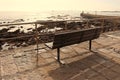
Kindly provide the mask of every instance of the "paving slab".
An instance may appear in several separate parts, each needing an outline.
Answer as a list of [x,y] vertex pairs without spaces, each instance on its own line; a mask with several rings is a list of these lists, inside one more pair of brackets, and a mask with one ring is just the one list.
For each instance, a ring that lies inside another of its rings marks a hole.
[[[88,41],[80,44],[76,44],[74,45],[61,48],[61,60],[65,62],[65,65],[62,65],[57,62],[55,58],[57,55],[56,48],[55,50],[51,50],[47,48],[43,49],[45,46],[42,44],[39,45],[40,49],[38,54],[35,52],[38,52],[34,50],[36,47],[36,45],[34,45],[27,47],[22,47],[17,49],[6,51],[1,51],[0,54],[0,80],[120,80],[120,75],[119,77],[120,71],[120,53],[119,55],[120,45],[120,40],[116,38],[108,36],[105,36],[108,34],[103,34],[105,35],[101,35],[99,39],[97,39],[93,40],[92,51],[89,51],[88,48]],[[113,36],[113,33],[109,33],[110,35],[112,34]],[[38,57],[38,61],[37,63],[37,59]]]

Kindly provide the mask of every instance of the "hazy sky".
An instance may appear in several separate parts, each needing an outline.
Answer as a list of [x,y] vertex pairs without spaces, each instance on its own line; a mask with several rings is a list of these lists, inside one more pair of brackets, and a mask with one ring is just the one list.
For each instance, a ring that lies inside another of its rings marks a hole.
[[91,11],[98,10],[120,10],[120,0],[0,0],[0,11],[40,11],[55,10],[93,10]]

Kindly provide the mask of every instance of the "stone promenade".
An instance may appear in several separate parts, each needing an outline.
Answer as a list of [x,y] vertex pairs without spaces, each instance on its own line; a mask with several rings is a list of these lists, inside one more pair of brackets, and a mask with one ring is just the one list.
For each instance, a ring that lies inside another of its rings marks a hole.
[[[116,32],[112,32],[106,33],[101,35],[99,39],[93,40],[92,49],[92,51],[89,51],[88,48],[88,42],[84,42],[82,43],[69,46],[62,48],[61,49],[61,59],[65,64],[66,65],[61,65],[57,62],[55,58],[56,56],[56,50],[51,50],[47,48],[42,44],[39,44],[39,48],[40,48],[38,56],[35,50],[32,50],[36,48],[36,45],[25,47],[20,48],[7,51],[1,51],[0,54],[0,80],[120,80],[120,35],[120,31],[114,31]],[[37,58],[38,57],[38,61],[37,63]]]

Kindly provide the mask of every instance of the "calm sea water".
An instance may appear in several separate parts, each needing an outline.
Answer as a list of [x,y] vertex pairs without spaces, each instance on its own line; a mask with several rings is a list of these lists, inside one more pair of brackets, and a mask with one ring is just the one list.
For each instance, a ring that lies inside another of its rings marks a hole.
[[18,19],[24,19],[29,21],[40,20],[45,20],[48,18],[46,17],[61,15],[69,15],[75,17],[81,16],[80,15],[80,11],[49,11],[35,12],[28,12],[14,11],[1,11],[0,14],[0,21],[8,21]]
[[[70,15],[72,17],[80,17],[80,13],[83,11],[48,11],[36,12],[28,12],[14,11],[1,11],[0,14],[0,21],[11,21],[17,19],[23,19],[29,21],[41,20],[45,20],[48,18],[46,17],[61,15]],[[84,11],[86,13],[98,14],[103,15],[108,15],[112,16],[110,15],[115,16],[120,16],[120,12],[109,12],[105,11],[107,12],[103,11],[105,12],[101,11]]]

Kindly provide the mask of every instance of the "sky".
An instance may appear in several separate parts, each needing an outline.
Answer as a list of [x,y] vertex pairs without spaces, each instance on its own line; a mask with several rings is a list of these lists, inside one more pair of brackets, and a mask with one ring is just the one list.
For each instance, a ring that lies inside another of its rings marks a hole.
[[75,10],[88,11],[86,10],[93,11],[113,11],[118,10],[119,12],[120,8],[120,0],[0,0],[0,11],[42,11],[57,10]]

